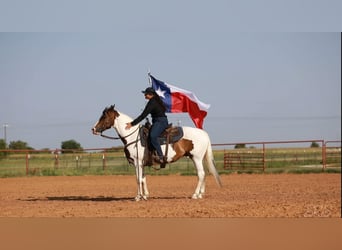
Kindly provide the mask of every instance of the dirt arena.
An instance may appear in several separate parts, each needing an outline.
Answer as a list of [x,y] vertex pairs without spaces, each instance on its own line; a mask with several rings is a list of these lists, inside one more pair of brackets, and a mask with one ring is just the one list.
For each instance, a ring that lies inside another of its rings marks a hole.
[[246,217],[284,217],[288,218],[299,217],[341,217],[341,174],[232,174],[221,176],[223,187],[219,188],[215,182],[213,176],[207,176],[206,183],[206,196],[198,201],[190,198],[195,188],[197,181],[197,176],[147,176],[150,197],[148,201],[135,202],[133,199],[136,194],[135,176],[114,176],[42,177],[0,178],[0,217],[58,217],[114,217],[137,218],[141,217],[154,218],[161,218],[165,217],[174,218],[224,218],[233,217],[237,218]]

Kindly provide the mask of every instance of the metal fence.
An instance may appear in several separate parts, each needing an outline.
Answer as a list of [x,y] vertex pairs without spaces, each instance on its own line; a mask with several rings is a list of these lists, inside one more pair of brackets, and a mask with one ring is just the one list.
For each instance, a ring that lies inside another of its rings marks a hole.
[[223,168],[229,170],[257,169],[263,171],[272,169],[275,170],[282,168],[293,168],[297,167],[316,168],[320,168],[324,170],[328,168],[341,168],[341,141],[308,140],[303,141],[283,141],[261,142],[228,143],[226,144],[213,144],[217,147],[223,147]]
[[[213,148],[216,165],[219,172],[249,171],[272,172],[283,171],[284,169],[311,168],[319,169],[323,171],[330,168],[341,168],[341,141],[306,140],[308,141],[283,141],[261,142],[246,142],[218,144],[212,144]],[[135,169],[129,165],[126,159],[122,148],[92,148],[94,149],[72,150],[63,150],[59,149],[53,150],[0,150],[0,176],[41,175],[62,175],[87,174],[134,174]],[[184,158],[172,164],[168,164],[167,168],[160,172],[164,174],[170,173],[195,174],[195,169],[189,158]],[[146,168],[147,173],[152,173],[156,171],[151,168]],[[316,147],[311,146],[315,143]]]
[[51,150],[0,150],[0,174],[7,175],[31,175],[40,174],[47,175],[57,173],[71,175],[77,172],[86,172],[95,174],[99,174],[102,172],[115,170],[116,173],[130,173],[128,164],[123,152],[112,148],[91,148],[93,149],[73,150],[63,150],[59,149]]

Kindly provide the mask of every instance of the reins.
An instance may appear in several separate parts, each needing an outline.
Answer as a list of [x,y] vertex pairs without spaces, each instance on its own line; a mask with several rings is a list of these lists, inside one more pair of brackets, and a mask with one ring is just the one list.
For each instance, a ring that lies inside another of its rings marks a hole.
[[117,140],[118,139],[122,139],[119,137],[114,137],[105,135],[101,133],[100,135],[105,138],[108,139]]
[[109,136],[102,134],[102,131],[100,135],[105,138],[115,140],[121,139],[121,140],[126,138],[130,136],[136,132],[140,127],[139,125],[134,131],[127,135],[122,137],[122,136],[119,135],[119,137],[115,137]]

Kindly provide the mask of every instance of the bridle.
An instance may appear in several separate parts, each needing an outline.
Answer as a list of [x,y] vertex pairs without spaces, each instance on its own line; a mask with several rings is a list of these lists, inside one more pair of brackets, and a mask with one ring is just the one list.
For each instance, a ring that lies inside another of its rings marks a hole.
[[[119,137],[115,137],[104,135],[101,131],[101,136],[107,139],[116,140],[121,139],[123,142],[123,138],[124,139],[132,135],[138,130],[140,129],[141,125],[139,125],[136,129],[129,134],[125,136],[120,136],[119,134]],[[139,140],[139,135],[138,135],[136,140],[128,143],[123,146],[126,148],[131,145],[138,142],[140,139]]]

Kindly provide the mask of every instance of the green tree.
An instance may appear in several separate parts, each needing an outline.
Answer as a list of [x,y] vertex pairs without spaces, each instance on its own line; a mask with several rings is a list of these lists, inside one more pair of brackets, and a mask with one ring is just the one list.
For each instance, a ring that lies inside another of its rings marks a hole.
[[235,148],[235,149],[246,148],[246,145],[244,144],[236,144],[234,148]]
[[2,149],[6,149],[6,144],[4,139],[0,139],[0,151]]
[[319,148],[320,147],[318,143],[316,142],[312,142],[310,147],[313,148]]
[[[0,150],[2,150],[6,149],[6,144],[4,139],[0,139]],[[6,152],[0,152],[0,160],[1,158],[2,157],[6,155]]]
[[11,141],[8,146],[9,149],[16,150],[24,150],[29,149],[27,150],[32,150],[34,149],[27,144],[29,143],[19,140],[17,141]]
[[71,153],[77,151],[81,151],[84,149],[80,146],[82,145],[76,141],[72,139],[71,140],[63,141],[61,144],[62,153]]

